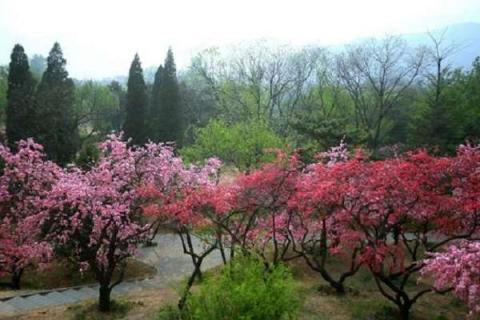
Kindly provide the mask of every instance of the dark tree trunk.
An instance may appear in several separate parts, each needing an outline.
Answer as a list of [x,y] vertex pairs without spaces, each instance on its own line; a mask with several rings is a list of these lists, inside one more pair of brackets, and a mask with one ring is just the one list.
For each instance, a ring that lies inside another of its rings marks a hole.
[[410,320],[410,316],[411,304],[402,304],[404,305],[399,305],[400,316],[401,320]]
[[201,268],[200,270],[201,263],[196,265],[195,264],[195,268],[188,280],[187,285],[183,294],[180,300],[179,299],[178,308],[181,310],[183,310],[185,306],[188,296],[196,278],[201,279]]
[[99,291],[99,311],[103,312],[107,312],[111,310],[111,298],[110,300],[111,288],[107,285],[101,285]]
[[11,281],[11,285],[12,289],[17,290],[19,290],[21,287],[21,277],[23,273],[23,268],[12,273]]

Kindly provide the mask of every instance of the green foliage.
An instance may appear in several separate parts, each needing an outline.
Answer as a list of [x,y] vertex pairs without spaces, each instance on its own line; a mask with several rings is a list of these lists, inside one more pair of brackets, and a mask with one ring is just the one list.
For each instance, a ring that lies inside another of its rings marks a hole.
[[127,86],[126,103],[126,115],[123,129],[126,138],[131,138],[134,145],[140,145],[146,142],[146,121],[148,102],[147,90],[143,75],[143,72],[138,54],[136,54],[130,68]]
[[176,68],[172,50],[169,48],[163,67],[161,64],[155,75],[154,83],[152,88],[152,92],[150,112],[150,137],[157,142],[168,142],[175,141],[177,145],[181,145],[183,134],[183,110],[179,92],[179,87],[176,72]]
[[178,307],[170,305],[167,306],[161,309],[157,315],[156,320],[181,320],[182,318],[181,312],[179,311]]
[[454,153],[458,145],[464,143],[466,139],[474,143],[478,143],[480,135],[480,58],[477,58],[473,65],[471,70],[464,71],[459,69],[443,75],[440,94],[432,98],[437,89],[433,86],[425,88],[423,95],[416,102],[418,106],[417,111],[412,115],[413,120],[410,129],[410,143],[413,147],[422,146],[430,148],[439,153]]
[[73,108],[74,92],[74,85],[72,79],[68,78],[68,73],[65,68],[66,62],[59,44],[55,43],[49,55],[47,62],[47,68],[38,87],[36,95],[36,111],[33,137],[44,146],[46,152],[50,159],[54,160],[63,165],[69,162],[76,153],[78,144],[78,135],[77,124]]
[[28,58],[24,51],[22,45],[16,44],[12,52],[9,67],[7,98],[6,121],[6,132],[8,144],[11,148],[15,148],[16,141],[27,138],[31,136],[34,123],[33,97],[35,84],[29,69]]
[[93,141],[85,141],[76,159],[75,163],[80,167],[85,170],[89,169],[96,164],[98,160],[100,155],[100,151],[99,150],[96,143]]
[[188,161],[201,161],[209,157],[216,156],[226,163],[235,165],[238,169],[247,170],[257,167],[264,163],[274,160],[275,156],[269,149],[280,148],[284,148],[284,142],[268,126],[261,122],[242,122],[231,125],[227,125],[223,120],[211,120],[206,127],[197,129],[194,134],[195,136],[195,141],[193,145],[181,149],[180,154]]
[[297,289],[291,274],[287,268],[280,265],[268,271],[260,260],[249,258],[239,258],[223,269],[221,273],[206,279],[201,285],[199,291],[190,296],[187,302],[187,315],[183,318],[191,320],[202,320],[207,319],[212,320],[235,319],[244,320],[295,319],[300,305]]
[[36,111],[33,137],[44,146],[44,149],[49,158],[63,165],[72,160],[77,151],[79,143],[79,138],[77,121],[74,109],[74,84],[65,68],[66,62],[59,44],[55,43],[49,54],[47,61],[47,68],[38,87],[36,94]]
[[115,130],[119,129],[116,119],[117,114],[120,112],[120,105],[119,98],[109,87],[93,81],[86,81],[77,86],[75,93],[75,110],[82,130],[87,136],[93,133],[97,133],[103,135]]
[[125,119],[126,107],[126,91],[120,83],[116,81],[112,81],[108,86],[111,93],[115,96],[118,103],[118,107],[117,111],[112,114],[110,120],[113,130],[117,131],[121,130]]

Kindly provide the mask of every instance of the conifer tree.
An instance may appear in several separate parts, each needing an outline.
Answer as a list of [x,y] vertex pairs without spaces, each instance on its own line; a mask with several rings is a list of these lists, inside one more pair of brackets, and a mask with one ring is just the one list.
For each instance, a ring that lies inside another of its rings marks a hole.
[[6,124],[6,133],[9,147],[15,149],[17,141],[23,139],[30,137],[32,134],[32,129],[34,125],[33,120],[34,120],[33,97],[35,84],[29,68],[28,58],[24,51],[22,45],[16,44],[12,52],[9,67],[7,95]]
[[49,54],[47,61],[47,68],[43,74],[42,78],[37,90],[36,99],[36,131],[33,137],[44,146],[45,152],[50,159],[55,161],[61,165],[67,164],[75,156],[79,143],[79,138],[77,122],[73,106],[74,102],[74,84],[65,68],[66,62],[59,44],[55,43]]
[[140,60],[138,54],[136,54],[130,68],[127,86],[126,109],[126,115],[123,130],[126,138],[130,138],[132,139],[131,143],[135,145],[140,145],[146,142],[147,137],[146,120],[148,101],[147,91]]
[[161,102],[160,92],[161,88],[161,84],[163,81],[164,74],[164,70],[162,65],[160,65],[155,74],[154,81],[152,88],[149,120],[149,136],[154,142],[159,142],[161,137]]
[[153,131],[157,132],[156,141],[165,142],[175,142],[180,145],[183,134],[183,123],[182,125],[183,114],[179,92],[179,87],[176,74],[176,68],[171,47],[168,51],[163,68],[161,66],[157,72],[151,101],[156,100],[155,105],[152,105],[152,113],[150,118],[155,121],[152,125]]

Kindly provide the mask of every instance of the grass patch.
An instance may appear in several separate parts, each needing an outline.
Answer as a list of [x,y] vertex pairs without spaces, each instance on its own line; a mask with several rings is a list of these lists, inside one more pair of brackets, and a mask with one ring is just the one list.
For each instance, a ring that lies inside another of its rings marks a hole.
[[[61,259],[55,261],[45,269],[41,270],[30,268],[25,270],[21,283],[21,289],[50,289],[74,286],[92,283],[96,283],[96,280],[94,276],[91,272],[80,273],[77,267],[68,261]],[[124,280],[139,278],[143,278],[155,275],[156,269],[150,265],[134,259],[128,259],[124,276]],[[8,276],[0,277],[0,282],[8,282],[9,280]]]
[[[373,278],[367,269],[363,268],[353,277],[346,281],[347,292],[346,296],[338,296],[318,274],[310,269],[302,260],[296,259],[289,264],[295,278],[303,289],[302,294],[304,301],[300,319],[305,320],[394,320],[399,319],[396,306],[385,298],[378,292]],[[468,311],[463,303],[451,294],[441,295],[433,293],[424,296],[417,302],[413,308],[412,320],[451,320],[464,319]],[[342,270],[342,264],[341,260],[330,262],[330,270]],[[408,287],[417,290],[425,284],[410,281]]]

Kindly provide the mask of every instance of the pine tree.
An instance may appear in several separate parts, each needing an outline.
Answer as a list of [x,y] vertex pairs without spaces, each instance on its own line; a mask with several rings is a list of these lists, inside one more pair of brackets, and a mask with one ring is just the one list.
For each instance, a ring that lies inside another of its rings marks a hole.
[[23,139],[30,137],[32,134],[32,129],[34,125],[33,121],[34,119],[33,98],[35,83],[29,69],[28,58],[24,51],[22,45],[16,44],[12,52],[9,67],[7,97],[6,122],[6,132],[8,144],[11,148],[15,149],[17,141]]
[[140,145],[145,143],[147,130],[146,129],[146,120],[148,101],[147,91],[140,60],[138,54],[136,54],[130,68],[127,86],[126,116],[123,130],[126,138],[131,138],[134,145]]
[[[179,145],[183,136],[183,126],[182,122],[183,116],[183,112],[179,92],[179,87],[176,74],[176,68],[171,48],[167,51],[167,56],[165,60],[164,67],[160,67],[155,78],[158,88],[153,90],[152,101],[154,98],[157,100],[156,105],[152,105],[152,111],[151,118],[154,122],[151,127],[157,134],[155,138],[157,141],[166,142],[174,141]],[[159,79],[157,80],[157,74]]]
[[65,68],[66,62],[59,44],[55,43],[49,54],[47,61],[47,68],[43,74],[42,78],[37,90],[36,99],[37,117],[36,115],[37,130],[35,137],[44,147],[45,151],[49,158],[63,165],[72,160],[77,151],[79,143],[79,136],[77,122],[73,106],[74,102],[74,84]]

